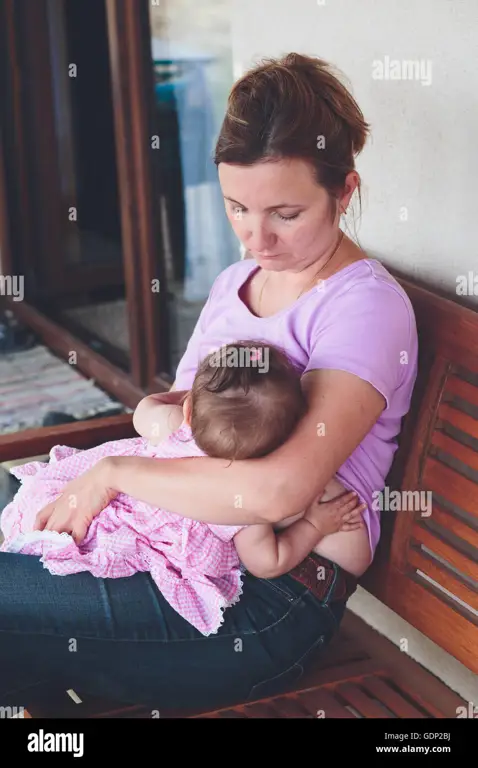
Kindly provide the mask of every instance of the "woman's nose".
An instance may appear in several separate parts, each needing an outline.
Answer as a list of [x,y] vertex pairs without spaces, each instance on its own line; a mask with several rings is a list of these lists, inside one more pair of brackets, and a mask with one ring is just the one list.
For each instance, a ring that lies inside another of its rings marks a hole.
[[250,251],[259,252],[269,250],[275,246],[276,236],[263,225],[258,225],[255,227],[249,228],[246,234],[244,241]]

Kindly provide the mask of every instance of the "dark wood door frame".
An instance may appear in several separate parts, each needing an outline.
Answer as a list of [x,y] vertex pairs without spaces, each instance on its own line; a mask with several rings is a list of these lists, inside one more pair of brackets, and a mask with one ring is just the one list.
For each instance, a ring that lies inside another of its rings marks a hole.
[[7,193],[5,176],[4,153],[3,136],[1,126],[0,127],[0,275],[12,275],[11,249],[10,236],[10,223],[7,199]]
[[[106,0],[117,143],[116,147],[118,167],[123,240],[129,313],[130,338],[135,338],[135,353],[132,359],[132,374],[135,384],[150,389],[158,372],[166,369],[168,356],[167,310],[159,304],[162,298],[167,296],[162,254],[163,244],[159,213],[159,184],[153,172],[153,104],[154,85],[151,52],[151,35],[148,0]],[[160,292],[153,291],[153,281],[159,281]]]
[[[31,266],[37,252],[32,246],[32,223],[34,214],[29,185],[29,171],[27,162],[26,149],[28,138],[28,127],[25,119],[23,97],[23,73],[20,54],[21,40],[19,29],[19,19],[20,5],[11,0],[5,0],[0,5],[0,63],[2,75],[0,98],[1,133],[2,149],[2,187],[6,198],[1,200],[3,221],[7,222],[1,237],[8,237],[10,262],[6,262],[6,254],[3,260],[3,267],[10,273],[14,271],[28,278],[32,271]],[[8,141],[8,164],[6,148]],[[15,267],[13,256],[15,252]]]

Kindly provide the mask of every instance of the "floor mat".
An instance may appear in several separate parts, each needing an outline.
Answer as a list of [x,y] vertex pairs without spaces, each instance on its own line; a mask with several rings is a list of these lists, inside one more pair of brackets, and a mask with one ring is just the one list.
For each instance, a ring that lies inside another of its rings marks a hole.
[[46,414],[52,411],[62,412],[78,419],[83,419],[100,414],[120,405],[96,386],[94,380],[89,380],[79,373],[76,367],[55,356],[48,348],[39,345],[25,351],[0,355],[0,435],[32,428],[41,427]]

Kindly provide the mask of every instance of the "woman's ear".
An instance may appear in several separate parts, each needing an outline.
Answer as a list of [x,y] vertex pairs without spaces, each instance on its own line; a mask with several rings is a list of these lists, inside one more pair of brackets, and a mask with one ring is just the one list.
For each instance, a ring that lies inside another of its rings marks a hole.
[[351,198],[359,184],[360,180],[359,174],[355,171],[351,171],[346,177],[342,196],[339,200],[339,213],[346,213]]

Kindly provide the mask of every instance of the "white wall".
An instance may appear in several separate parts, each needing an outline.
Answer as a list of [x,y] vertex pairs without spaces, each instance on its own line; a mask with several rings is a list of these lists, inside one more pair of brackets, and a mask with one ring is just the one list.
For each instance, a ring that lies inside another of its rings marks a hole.
[[[358,200],[354,204],[356,228],[360,244],[373,256],[411,276],[449,292],[456,292],[457,277],[475,269],[476,283],[475,294],[466,301],[478,305],[478,252],[476,234],[478,215],[475,187],[478,175],[478,0],[261,0],[234,0],[233,38],[235,78],[263,56],[276,56],[292,51],[323,57],[341,70],[372,129],[371,139],[356,164],[363,181],[362,216],[360,220]],[[390,60],[423,62],[424,67],[431,65],[429,85],[419,79],[377,79],[373,78],[374,60],[385,63],[386,57]],[[354,232],[354,217],[348,216],[349,231]]]

